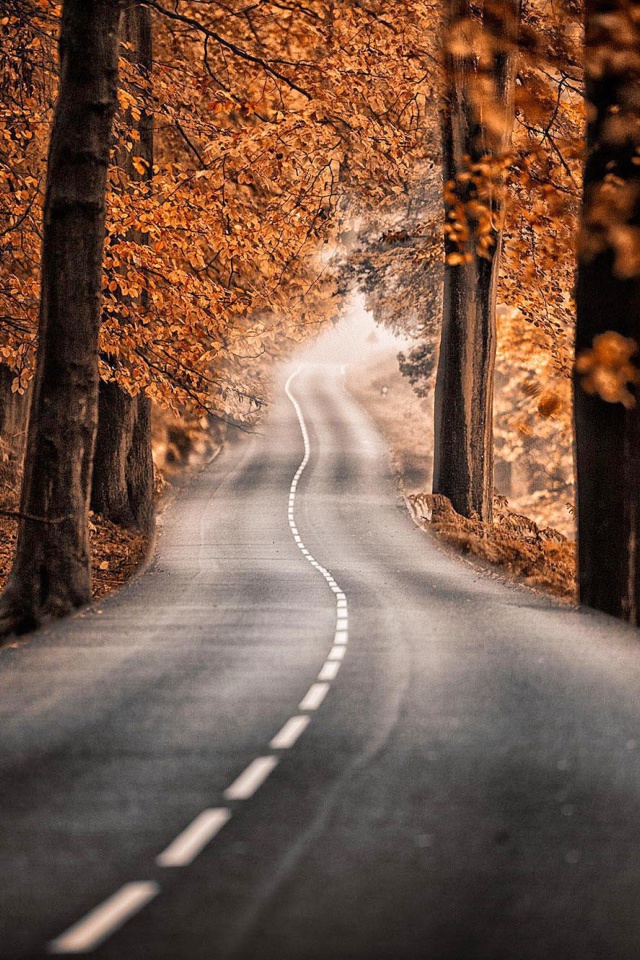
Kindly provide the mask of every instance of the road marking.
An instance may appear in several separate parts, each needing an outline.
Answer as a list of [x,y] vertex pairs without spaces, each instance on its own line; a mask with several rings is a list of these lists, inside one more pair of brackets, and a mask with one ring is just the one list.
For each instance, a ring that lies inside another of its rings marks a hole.
[[225,798],[229,800],[243,800],[251,798],[278,764],[278,759],[270,756],[255,758],[224,793]]
[[177,836],[172,842],[156,859],[157,865],[165,867],[178,867],[190,864],[204,848],[219,832],[231,818],[231,811],[225,808],[215,808],[206,810],[199,814],[188,827]]
[[298,706],[300,710],[316,710],[321,705],[327,694],[330,687],[330,683],[325,682],[321,683],[314,683]]
[[83,953],[95,948],[158,895],[160,888],[157,883],[149,881],[128,883],[57,938],[48,944],[48,953],[55,954]]
[[287,749],[292,747],[310,723],[310,718],[307,714],[290,717],[279,732],[271,741],[269,745],[272,749]]
[[346,646],[334,646],[331,650],[328,657],[328,661],[339,661],[343,660],[346,652]]
[[335,679],[339,671],[341,664],[337,661],[327,661],[323,666],[318,676],[318,680],[323,681]]
[[[347,598],[330,572],[310,554],[300,536],[295,521],[295,502],[299,481],[309,461],[311,452],[308,430],[299,404],[290,388],[297,371],[287,379],[285,391],[295,410],[303,438],[304,456],[291,482],[288,500],[288,521],[292,535],[302,554],[323,577],[336,597],[336,627],[333,646],[316,682],[310,687],[299,706],[302,711],[316,710],[323,702],[340,668],[348,637]],[[85,953],[98,946],[160,893],[159,884],[150,881],[128,883],[57,938],[49,943],[47,949],[51,954]],[[231,811],[226,808],[213,808],[202,811],[170,844],[155,860],[162,867],[188,866],[231,818]],[[251,798],[280,762],[276,756],[262,756],[253,760],[224,793],[227,800],[243,800]],[[310,723],[309,715],[298,715],[290,718],[270,742],[271,750],[286,749],[294,745]]]

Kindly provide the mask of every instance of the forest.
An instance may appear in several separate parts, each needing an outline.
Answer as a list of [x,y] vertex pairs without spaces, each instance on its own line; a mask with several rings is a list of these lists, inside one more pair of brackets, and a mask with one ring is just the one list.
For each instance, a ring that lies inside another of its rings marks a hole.
[[[346,299],[359,290],[377,323],[410,341],[399,362],[423,414],[425,435],[433,434],[433,489],[412,493],[412,506],[453,539],[469,529],[489,560],[520,553],[578,583],[579,602],[637,626],[640,600],[640,413],[640,5],[624,0],[442,0],[257,0],[63,0],[1,0],[0,5],[0,486],[5,584],[0,601],[0,632],[7,638],[79,609],[133,569],[152,543],[157,497],[186,450],[211,451],[231,433],[251,433],[270,407],[273,369],[339,319]],[[528,517],[510,507],[525,492]]]
[[91,955],[97,960],[636,960],[640,954],[640,269],[640,0],[0,0],[0,960]]

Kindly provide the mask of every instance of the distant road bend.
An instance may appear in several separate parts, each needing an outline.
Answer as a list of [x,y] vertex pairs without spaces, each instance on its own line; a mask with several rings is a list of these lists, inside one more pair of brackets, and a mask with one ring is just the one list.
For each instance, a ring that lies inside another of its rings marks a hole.
[[108,602],[0,651],[0,956],[5,960],[80,953],[107,960],[583,960],[636,960],[640,955],[640,649],[636,633],[600,615],[570,610],[525,589],[504,584],[450,555],[412,524],[397,495],[384,444],[365,413],[345,390],[340,366],[308,364],[290,377],[260,434],[230,446],[168,511],[156,559],[148,572]]

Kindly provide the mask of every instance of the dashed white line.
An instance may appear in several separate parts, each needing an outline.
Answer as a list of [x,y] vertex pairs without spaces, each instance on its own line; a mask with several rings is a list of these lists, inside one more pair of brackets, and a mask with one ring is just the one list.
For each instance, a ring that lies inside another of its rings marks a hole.
[[323,681],[331,680],[335,679],[339,671],[341,664],[339,661],[334,660],[325,662],[318,676],[318,680]]
[[[348,636],[347,598],[330,572],[311,556],[300,535],[295,522],[295,502],[299,481],[309,461],[311,451],[308,432],[301,408],[290,388],[297,371],[288,378],[285,390],[296,412],[304,443],[304,456],[291,482],[287,515],[291,533],[303,556],[321,574],[336,597],[336,627],[333,646],[318,676],[318,682],[313,683],[298,706],[301,711],[314,711],[322,704],[330,688],[330,683],[337,675],[346,651]],[[97,947],[159,894],[160,886],[153,881],[129,882],[47,946],[50,954],[85,953]],[[231,811],[226,808],[213,808],[202,811],[169,845],[156,859],[158,866],[169,867],[188,865],[219,832],[231,818]],[[246,800],[253,796],[279,763],[276,756],[262,756],[253,760],[224,793],[226,800]],[[284,750],[294,745],[311,721],[307,713],[290,718],[269,743],[272,750]]]
[[271,741],[269,745],[273,749],[289,749],[296,743],[298,739],[308,726],[311,718],[307,715],[298,715],[288,719],[282,728]]
[[196,817],[190,825],[175,838],[172,842],[156,859],[157,865],[165,867],[178,867],[190,864],[208,843],[214,838],[230,819],[231,813],[229,809],[223,808],[206,809]]
[[343,660],[346,652],[346,646],[333,646],[329,654],[327,659],[330,661],[339,661]]
[[48,944],[48,952],[52,954],[71,954],[87,952],[98,946],[129,919],[141,910],[161,891],[157,882],[128,882],[114,894],[57,938]]
[[251,798],[278,764],[278,758],[270,756],[255,758],[232,784],[224,791],[224,795],[227,800],[243,800]]
[[328,693],[330,686],[329,682],[320,682],[312,685],[299,705],[299,710],[315,710],[319,708]]

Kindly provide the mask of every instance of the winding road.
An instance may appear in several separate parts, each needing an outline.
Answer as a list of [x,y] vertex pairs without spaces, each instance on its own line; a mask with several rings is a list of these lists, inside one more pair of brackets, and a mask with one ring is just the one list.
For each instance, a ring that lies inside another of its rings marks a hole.
[[479,571],[444,550],[412,524],[397,494],[384,444],[365,413],[345,390],[340,365],[306,364],[285,382],[260,434],[229,446],[168,510],[155,561],[145,574],[105,603],[0,650],[0,956],[5,960],[85,953],[102,960],[624,960],[640,957],[640,646],[637,633],[603,616],[570,609]]

